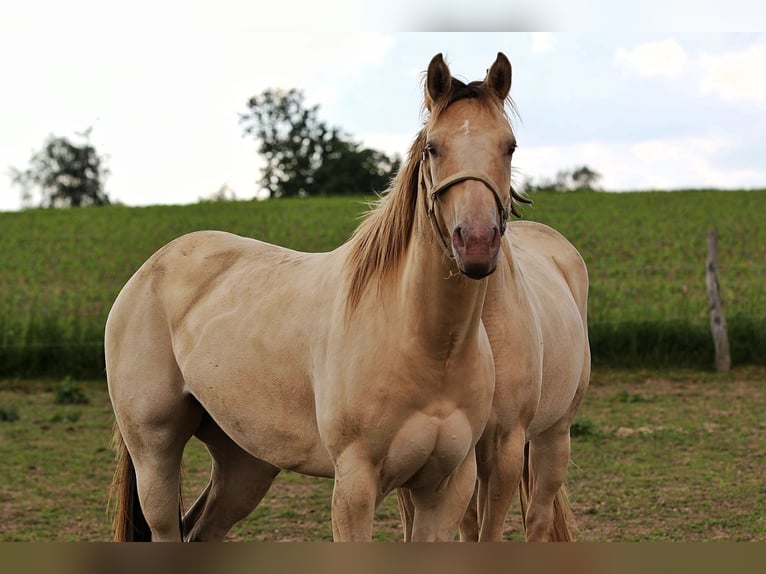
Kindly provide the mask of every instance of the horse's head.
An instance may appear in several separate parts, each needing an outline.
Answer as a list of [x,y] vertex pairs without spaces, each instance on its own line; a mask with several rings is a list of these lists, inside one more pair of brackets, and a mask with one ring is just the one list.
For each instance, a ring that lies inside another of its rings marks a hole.
[[500,245],[511,203],[511,157],[516,146],[514,134],[503,108],[511,87],[511,65],[506,56],[499,52],[484,80],[466,84],[452,77],[441,54],[436,55],[429,64],[425,85],[425,105],[429,113],[424,130],[425,140],[421,163],[421,192],[425,193],[429,216],[438,240],[447,255],[454,259],[460,271],[468,277],[479,279],[492,273],[496,268]]

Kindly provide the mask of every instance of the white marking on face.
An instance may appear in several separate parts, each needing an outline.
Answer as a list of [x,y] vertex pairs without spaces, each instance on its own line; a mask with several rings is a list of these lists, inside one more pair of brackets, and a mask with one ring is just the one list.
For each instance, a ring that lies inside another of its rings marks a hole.
[[470,133],[470,127],[469,120],[465,119],[461,127],[462,130],[465,135],[469,135]]

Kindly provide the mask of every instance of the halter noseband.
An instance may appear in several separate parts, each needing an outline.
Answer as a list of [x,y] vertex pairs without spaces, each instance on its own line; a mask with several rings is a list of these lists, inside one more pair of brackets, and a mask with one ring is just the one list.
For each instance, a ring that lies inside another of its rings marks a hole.
[[435,213],[436,203],[439,195],[455,184],[468,180],[474,180],[482,182],[492,193],[496,201],[500,217],[500,236],[504,236],[508,217],[508,210],[503,202],[496,184],[484,173],[474,170],[462,170],[444,179],[436,185],[426,183],[426,155],[424,150],[421,158],[420,173],[421,184],[430,199],[430,203],[427,203],[427,214],[441,247],[448,258],[454,260],[455,256],[445,238]]

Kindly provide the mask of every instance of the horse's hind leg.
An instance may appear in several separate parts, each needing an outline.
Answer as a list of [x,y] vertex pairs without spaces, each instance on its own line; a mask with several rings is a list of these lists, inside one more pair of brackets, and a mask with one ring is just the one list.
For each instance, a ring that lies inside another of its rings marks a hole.
[[180,541],[180,471],[184,448],[199,423],[201,409],[194,399],[180,395],[170,400],[172,407],[164,408],[155,403],[155,408],[148,409],[139,415],[133,412],[130,416],[117,417],[124,440],[132,459],[136,474],[136,484],[141,508],[152,533],[152,541]]
[[555,539],[554,532],[554,500],[560,495],[566,478],[570,454],[569,422],[562,420],[530,441],[529,459],[532,481],[530,498],[525,523],[527,541],[547,541]]
[[205,416],[202,424],[197,432],[197,437],[205,443],[213,459],[213,467],[210,480],[202,494],[195,502],[183,518],[184,537],[190,541],[221,541],[235,524],[247,516],[258,504],[266,493],[280,469],[252,456],[241,448],[212,421],[209,416]]
[[567,474],[571,452],[570,429],[580,403],[589,383],[590,373],[590,350],[586,343],[584,367],[574,399],[563,417],[542,433],[530,440],[528,457],[529,477],[525,481],[530,492],[525,521],[526,539],[533,541],[569,541],[573,540],[574,523],[564,484]]

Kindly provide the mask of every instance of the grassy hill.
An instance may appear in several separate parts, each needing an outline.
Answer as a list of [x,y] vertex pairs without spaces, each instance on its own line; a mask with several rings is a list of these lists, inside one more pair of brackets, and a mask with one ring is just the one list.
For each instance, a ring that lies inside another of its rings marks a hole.
[[[524,208],[524,217],[554,226],[578,247],[590,268],[590,331],[595,364],[618,365],[672,365],[710,368],[714,356],[709,334],[705,280],[706,233],[714,225],[720,233],[719,261],[734,363],[766,363],[766,224],[766,191],[685,191],[676,192],[536,194],[534,206]],[[0,376],[65,375],[96,378],[103,375],[102,329],[110,306],[122,285],[145,259],[165,243],[182,234],[199,229],[220,229],[305,251],[329,251],[347,239],[363,215],[368,197],[351,197],[130,208],[121,206],[63,210],[34,210],[0,214]]]

